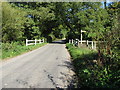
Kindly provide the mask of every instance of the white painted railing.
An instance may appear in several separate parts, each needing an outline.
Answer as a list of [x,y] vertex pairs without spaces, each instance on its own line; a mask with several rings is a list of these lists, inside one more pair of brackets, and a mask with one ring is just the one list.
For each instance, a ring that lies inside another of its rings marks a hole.
[[69,43],[71,43],[78,46],[81,44],[86,43],[87,46],[90,47],[92,48],[90,49],[96,49],[96,45],[97,41],[91,41],[85,40],[81,41],[78,39],[72,40],[74,39],[70,40],[69,39]]
[[26,46],[35,44],[36,45],[38,43],[44,43],[44,39],[36,40],[38,39],[32,40],[30,40],[26,39]]

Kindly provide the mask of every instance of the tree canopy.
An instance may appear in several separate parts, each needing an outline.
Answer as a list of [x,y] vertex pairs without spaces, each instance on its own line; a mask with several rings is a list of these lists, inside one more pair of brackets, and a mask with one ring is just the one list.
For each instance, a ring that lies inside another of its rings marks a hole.
[[[98,42],[97,49],[98,60],[100,63],[100,67],[104,68],[109,74],[106,75],[109,75],[104,77],[108,80],[109,80],[113,81],[115,86],[118,86],[120,80],[115,79],[119,79],[120,75],[119,74],[119,70],[120,62],[119,64],[120,56],[120,6],[120,2],[113,2],[106,5],[106,1],[105,3],[97,2],[2,2],[2,43],[12,43],[18,41],[17,43],[21,43],[20,42],[24,43],[26,38],[27,39],[40,39],[44,38],[47,42],[51,42],[56,39],[61,39],[66,38],[66,42],[70,39],[80,39],[81,31],[81,30],[85,30],[87,32],[83,34],[84,39],[95,41],[98,41]],[[108,82],[104,80],[103,80],[103,82]],[[111,77],[111,72],[112,74],[113,77]],[[105,9],[103,6],[104,3]],[[103,41],[102,43],[100,42],[99,41]]]
[[89,40],[104,41],[108,41],[108,42],[99,46],[99,48],[103,47],[107,49],[105,50],[110,53],[111,48],[115,46],[114,45],[118,48],[120,36],[119,37],[120,30],[119,32],[120,14],[119,10],[120,4],[119,2],[115,2],[111,3],[105,8],[102,7],[102,3],[100,2],[8,2],[3,2],[2,5],[3,8],[2,13],[2,20],[3,18],[2,27],[2,40],[3,42],[22,41],[20,40],[25,41],[25,39],[35,39],[44,38],[49,42],[58,38],[74,39],[76,38],[80,39],[80,32],[81,30],[85,30],[88,32],[84,33],[84,38],[88,39]]
[[[51,37],[51,39],[60,38],[66,37],[68,39],[73,38],[80,38],[80,30],[86,30],[87,32],[85,36],[87,36],[84,38],[91,38],[95,40],[102,40],[106,39],[104,37],[107,32],[111,30],[110,26],[111,27],[112,26],[111,21],[112,23],[111,17],[115,16],[115,14],[113,14],[117,11],[112,10],[113,13],[110,12],[110,10],[105,9],[101,7],[103,3],[97,2],[51,2],[13,2],[9,3],[4,3],[2,4],[3,8],[3,24],[2,22],[3,30],[3,42],[9,41],[19,40],[23,40],[26,38],[30,39],[39,38],[43,37],[48,39],[49,38]],[[114,4],[110,4],[109,7],[109,9],[120,7]],[[117,2],[116,4],[119,5]]]

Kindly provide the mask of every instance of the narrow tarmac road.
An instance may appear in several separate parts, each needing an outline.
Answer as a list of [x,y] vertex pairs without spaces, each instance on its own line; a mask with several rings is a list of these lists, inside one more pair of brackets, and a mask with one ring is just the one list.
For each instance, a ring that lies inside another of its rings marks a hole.
[[73,69],[70,60],[70,56],[66,48],[65,49],[65,44],[63,44],[63,41],[59,41],[57,42],[51,43],[32,51],[16,57],[12,58],[12,59],[1,62],[2,64],[0,67],[0,75],[2,75],[2,77],[0,77],[0,82],[2,79],[2,88],[67,88],[68,86],[71,82],[72,77],[74,73],[72,70]]

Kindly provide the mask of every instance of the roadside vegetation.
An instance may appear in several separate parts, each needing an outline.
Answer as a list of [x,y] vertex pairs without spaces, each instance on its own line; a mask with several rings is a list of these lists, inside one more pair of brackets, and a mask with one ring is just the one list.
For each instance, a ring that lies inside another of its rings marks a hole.
[[[79,48],[72,45],[74,44],[68,44],[67,42],[66,46],[69,51],[71,55],[73,64],[75,69],[76,74],[78,78],[78,86],[76,87],[83,87],[96,88],[94,87],[99,88],[120,88],[119,83],[120,85],[120,74],[119,65],[118,67],[119,63],[118,60],[115,60],[119,58],[113,57],[109,58],[108,56],[104,55],[103,55],[105,60],[107,61],[103,63],[105,64],[103,65],[102,66],[99,62],[99,57],[97,51],[91,50],[87,48]],[[111,59],[109,62],[108,59]]]
[[104,2],[2,2],[2,41],[2,52],[3,58],[11,57],[19,54],[25,51],[31,50],[34,48],[39,47],[39,45],[33,46],[25,46],[25,39],[31,40],[44,38],[47,42],[51,42],[57,39],[67,38],[66,39],[67,42],[70,39],[80,39],[81,35],[81,30],[85,30],[86,31],[83,35],[83,39],[86,40],[97,41],[97,49],[98,50],[94,51],[87,49],[74,47],[74,46],[67,44],[67,46],[70,52],[73,59],[73,62],[76,69],[76,72],[80,80],[79,81],[81,85],[81,86],[86,87],[84,86],[93,87],[118,87],[120,82],[120,70],[117,68],[120,68],[120,1],[116,2],[112,2],[108,3]]
[[5,59],[13,57],[24,53],[35,49],[40,47],[48,43],[43,43],[39,44],[26,46],[23,42],[21,43],[17,42],[13,42],[11,43],[3,43],[2,46],[2,59]]

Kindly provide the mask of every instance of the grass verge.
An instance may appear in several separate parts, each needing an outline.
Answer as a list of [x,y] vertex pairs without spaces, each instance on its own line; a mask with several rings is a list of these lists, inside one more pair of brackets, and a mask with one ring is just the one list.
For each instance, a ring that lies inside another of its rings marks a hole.
[[48,43],[44,43],[33,45],[26,46],[23,44],[22,46],[20,43],[16,42],[11,42],[13,43],[2,43],[2,58],[1,56],[2,60],[10,58],[24,53],[38,48],[45,45],[46,44]]
[[98,56],[97,52],[86,48],[80,48],[76,47],[71,44],[66,44],[66,46],[68,50],[69,51],[72,58],[72,62],[74,66],[76,74],[78,78],[78,83],[77,87],[81,87],[86,88],[86,87],[91,88],[120,88],[120,84],[119,86],[120,80],[120,74],[119,76],[120,70],[118,70],[118,65],[114,64],[117,66],[112,66],[108,64],[107,64],[103,66],[99,66],[98,60]]

